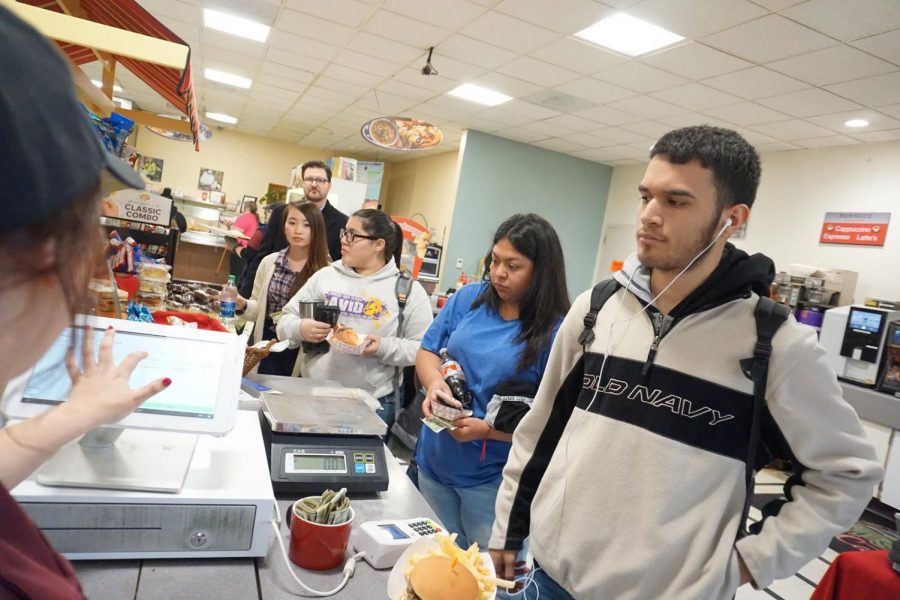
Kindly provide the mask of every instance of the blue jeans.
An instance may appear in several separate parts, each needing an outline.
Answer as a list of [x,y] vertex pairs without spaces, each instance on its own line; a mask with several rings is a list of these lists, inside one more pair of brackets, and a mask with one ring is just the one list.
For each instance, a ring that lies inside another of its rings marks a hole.
[[456,544],[464,550],[476,541],[481,550],[487,549],[494,520],[496,499],[502,476],[497,477],[494,481],[474,487],[455,487],[447,486],[431,478],[420,469],[418,475],[419,489],[449,533],[458,533]]
[[532,585],[527,588],[523,598],[535,598],[539,597],[542,600],[575,600],[572,596],[541,569],[536,567],[537,569],[535,573]]
[[[382,406],[376,411],[378,415],[387,425],[387,432],[385,439],[385,441],[390,434],[391,428],[395,420],[395,410],[396,402],[393,392],[377,399]],[[402,387],[398,394],[402,397]]]

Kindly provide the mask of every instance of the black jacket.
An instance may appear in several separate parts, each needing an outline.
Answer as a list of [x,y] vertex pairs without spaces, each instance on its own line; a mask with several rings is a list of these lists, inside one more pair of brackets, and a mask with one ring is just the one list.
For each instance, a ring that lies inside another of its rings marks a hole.
[[[257,270],[263,258],[286,247],[287,241],[284,232],[284,213],[288,204],[279,204],[273,208],[269,218],[267,228],[256,255],[252,261],[248,263],[241,276],[239,283],[239,293],[246,298],[250,298]],[[326,228],[326,237],[328,248],[332,261],[341,259],[339,231],[345,227],[349,217],[335,208],[326,200],[322,213]]]

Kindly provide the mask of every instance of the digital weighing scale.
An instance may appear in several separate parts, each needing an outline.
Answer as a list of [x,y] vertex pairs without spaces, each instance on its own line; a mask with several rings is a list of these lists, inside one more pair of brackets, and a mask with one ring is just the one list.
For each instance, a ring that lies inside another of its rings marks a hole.
[[307,494],[321,494],[323,490],[345,488],[351,493],[358,492],[370,493],[387,490],[389,481],[382,437],[386,432],[386,425],[361,398],[311,392],[288,394],[264,391],[260,396],[262,407],[259,412],[259,419],[270,467],[272,484],[276,493]]

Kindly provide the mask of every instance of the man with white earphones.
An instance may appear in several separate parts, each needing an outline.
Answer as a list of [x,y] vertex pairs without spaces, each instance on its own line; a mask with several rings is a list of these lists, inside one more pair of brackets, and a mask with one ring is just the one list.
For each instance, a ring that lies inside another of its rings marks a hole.
[[[657,141],[638,191],[637,251],[616,275],[607,300],[590,318],[591,291],[578,297],[560,328],[532,410],[518,426],[498,497],[490,548],[499,576],[512,577],[516,553],[528,536],[537,568],[528,586],[537,586],[541,600],[583,598],[650,599],[728,599],[746,582],[760,588],[791,574],[824,551],[831,538],[856,522],[883,472],[854,411],[844,400],[813,329],[788,318],[772,337],[767,377],[757,390],[768,410],[757,414],[753,386],[742,368],[758,349],[755,309],[774,277],[774,263],[762,254],[748,255],[726,241],[748,220],[762,172],[756,150],[734,131],[699,125],[669,132]],[[758,426],[786,441],[799,473],[788,482],[787,501],[752,534],[744,534],[742,515],[752,482]]]

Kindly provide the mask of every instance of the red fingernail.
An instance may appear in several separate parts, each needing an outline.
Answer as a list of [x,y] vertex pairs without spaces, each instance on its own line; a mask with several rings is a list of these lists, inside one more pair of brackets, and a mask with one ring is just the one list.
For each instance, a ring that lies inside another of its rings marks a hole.
[[163,379],[162,383],[164,387],[167,387],[171,385],[172,381],[169,377]]
[[107,329],[108,333],[109,332],[114,330],[113,326],[108,326]]

